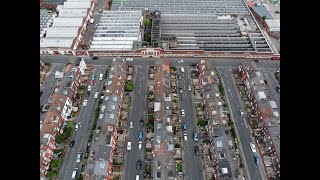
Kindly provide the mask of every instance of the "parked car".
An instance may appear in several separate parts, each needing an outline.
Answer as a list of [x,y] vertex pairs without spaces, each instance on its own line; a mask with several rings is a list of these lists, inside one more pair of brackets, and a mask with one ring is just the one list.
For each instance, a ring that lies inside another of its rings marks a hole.
[[130,140],[127,144],[127,150],[131,150],[131,143]]
[[185,132],[184,137],[184,141],[187,141],[187,134]]
[[79,125],[77,123],[75,126],[75,130],[78,131],[79,127]]
[[276,87],[277,92],[280,94],[280,87]]
[[195,149],[195,155],[198,156],[199,156],[199,150],[198,146],[195,146],[194,151]]
[[252,152],[256,153],[254,152],[256,152],[256,148],[253,142],[250,142],[250,145]]
[[95,99],[97,99],[99,94],[99,92],[96,92],[94,96]]
[[257,165],[260,165],[260,160],[258,156],[254,156],[255,161]]
[[81,160],[81,153],[80,151],[77,155],[76,162],[77,163],[79,163]]
[[138,147],[140,151],[142,148],[142,143],[139,143]]
[[178,60],[178,63],[183,63],[185,61],[183,60]]
[[181,76],[179,75],[178,74],[178,79],[181,80]]
[[96,76],[97,75],[93,75],[92,78],[92,80],[95,80]]
[[191,85],[189,84],[188,86],[188,90],[191,91]]
[[144,121],[142,120],[140,120],[139,124],[140,128],[143,128],[144,124]]
[[86,95],[87,99],[90,95],[90,91],[87,91]]
[[88,85],[88,91],[91,91],[92,86],[90,85]]
[[77,174],[78,168],[75,168],[72,174],[72,179],[75,179]]
[[96,56],[94,56],[93,55],[92,60],[98,60],[100,58]]
[[133,61],[133,58],[126,58],[127,61]]
[[184,109],[181,109],[181,114],[184,118],[185,115],[185,113]]
[[258,63],[260,61],[258,60],[254,60],[255,63]]
[[130,128],[133,128],[133,122],[131,120],[130,124]]
[[136,169],[139,170],[141,169],[141,166],[142,164],[140,160],[138,160],[136,164]]
[[70,145],[71,148],[73,148],[75,143],[75,141],[73,140],[71,140]]
[[87,104],[87,100],[86,98],[83,102],[83,103],[84,108]]
[[138,136],[139,141],[142,141],[143,135],[143,133],[140,129]]
[[197,142],[198,142],[198,134],[199,133],[195,132],[193,134],[194,141]]
[[183,91],[181,87],[179,89],[180,94],[181,93],[183,92]]
[[239,113],[240,111],[240,116],[243,116],[244,114],[242,110],[240,108]]
[[91,86],[95,85],[94,84],[94,80],[91,80],[90,83]]
[[183,123],[182,126],[183,131],[187,131],[187,128],[186,123]]
[[40,98],[41,96],[43,93],[44,92],[40,91]]
[[195,63],[191,63],[190,66],[197,66],[197,64]]

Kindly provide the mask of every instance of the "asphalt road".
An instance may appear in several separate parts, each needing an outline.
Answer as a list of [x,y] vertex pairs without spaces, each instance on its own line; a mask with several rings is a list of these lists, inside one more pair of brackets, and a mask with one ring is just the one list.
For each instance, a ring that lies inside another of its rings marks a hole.
[[[261,180],[266,178],[262,178],[261,174],[265,174],[263,172],[262,162],[259,168],[258,166],[257,166],[254,159],[254,155],[258,155],[261,158],[258,152],[254,153],[252,151],[250,147],[250,142],[255,142],[252,136],[251,137],[250,127],[246,119],[244,116],[240,116],[240,111],[239,113],[240,108],[244,113],[244,109],[241,105],[239,94],[237,91],[236,87],[235,82],[233,79],[230,69],[226,68],[218,68],[221,72],[221,76],[222,80],[224,83],[224,88],[227,95],[228,100],[231,113],[231,117],[232,117],[238,132],[240,141],[239,142],[242,146],[242,151],[244,155],[245,160],[244,165],[246,169],[249,173],[251,178],[251,180]],[[257,147],[256,143],[255,143],[256,147]]]
[[[196,115],[195,108],[193,100],[193,86],[191,91],[188,91],[188,87],[189,83],[192,87],[192,81],[191,83],[189,68],[188,66],[184,66],[185,72],[181,74],[180,66],[177,67],[178,75],[181,75],[181,80],[178,80],[178,91],[179,96],[180,108],[179,114],[180,112],[180,118],[182,118],[182,123],[186,123],[187,127],[187,141],[184,141],[183,136],[184,132],[182,132],[183,150],[183,167],[185,171],[184,176],[186,180],[200,180],[204,179],[202,171],[201,154],[198,156],[195,155],[195,149],[194,151],[195,146],[199,147],[199,143],[194,142],[193,138],[193,134],[195,131],[199,132],[196,126]],[[181,109],[184,109],[185,113],[184,117],[181,116]],[[179,91],[180,86],[182,89],[182,94]],[[181,94],[182,96],[182,101],[180,101]]]
[[280,94],[277,92],[276,87],[280,87],[280,85],[278,81],[275,77],[274,72],[276,72],[276,70],[270,71],[263,70],[262,73],[264,79],[268,81],[268,85],[266,85],[268,92],[272,98],[276,103],[278,107],[278,111],[280,114]]
[[53,65],[52,63],[52,68],[50,72],[48,72],[46,79],[45,77],[45,82],[43,84],[40,88],[40,89],[43,93],[40,97],[40,105],[44,105],[48,100],[54,89],[55,85],[58,80],[59,79],[55,79],[54,75],[56,71],[62,71],[62,70],[64,66],[63,64],[58,64],[54,63]]
[[[248,61],[250,60],[236,59],[230,59],[212,58],[208,58],[209,62],[209,64],[213,64],[214,66],[219,67],[238,68],[239,64],[243,61]],[[69,62],[69,57],[71,56],[61,55],[60,56],[54,55],[56,56],[50,55],[40,55],[40,59],[44,62],[53,63],[65,63],[65,64]],[[197,63],[203,58],[168,58],[169,61],[172,66],[176,66],[178,65],[183,66],[187,66],[191,63]],[[155,58],[151,58],[131,57],[135,60],[128,62],[128,66],[129,65],[153,66]],[[90,57],[84,57],[86,63],[90,64],[101,65],[111,65],[112,63],[113,57],[99,57],[99,60],[93,60],[92,61]],[[280,61],[268,60],[260,60],[257,64],[258,69],[261,68],[279,68],[280,66]],[[183,59],[184,61],[185,62],[179,64],[176,60],[180,60]]]
[[[101,92],[103,85],[102,81],[98,79],[100,73],[105,73],[105,67],[99,66],[95,66],[94,70],[90,77],[90,79],[94,73],[96,75],[96,79],[94,84],[91,90],[90,96],[87,98],[85,96],[85,92],[81,102],[85,99],[88,99],[87,105],[84,108],[81,103],[79,112],[75,122],[77,123],[81,122],[81,127],[76,131],[74,130],[71,136],[71,139],[68,143],[66,147],[67,149],[60,168],[57,179],[62,180],[70,180],[73,172],[74,168],[79,168],[77,175],[81,174],[80,173],[81,167],[88,141],[94,121],[94,117],[96,106],[97,108],[99,98],[94,100],[94,93],[97,91]],[[76,163],[76,159],[78,152],[81,152],[82,154],[80,163]],[[70,148],[70,141],[75,140],[75,144],[73,148]]]
[[[147,111],[147,98],[148,82],[147,84],[148,78],[148,68],[140,66],[135,66],[134,88],[131,103],[131,107],[129,110],[129,120],[127,127],[127,135],[126,140],[132,142],[131,150],[127,151],[127,144],[125,145],[124,170],[123,172],[125,180],[132,180],[138,174],[140,175],[140,179],[143,180],[145,163],[145,148],[146,126],[145,122],[143,129],[142,127],[143,135],[142,150],[138,149],[139,140],[138,138],[138,134],[141,129],[139,125],[140,120],[145,119]],[[141,170],[136,170],[136,164],[139,159],[142,163]],[[128,124],[132,121],[133,123],[133,127],[131,130]]]

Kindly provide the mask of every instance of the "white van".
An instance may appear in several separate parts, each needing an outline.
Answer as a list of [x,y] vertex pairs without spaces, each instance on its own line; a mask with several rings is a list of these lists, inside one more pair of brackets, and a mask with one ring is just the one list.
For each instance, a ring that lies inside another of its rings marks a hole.
[[99,80],[103,80],[103,74],[100,74],[99,76]]
[[185,72],[183,67],[181,67],[181,72],[184,73]]
[[78,168],[75,168],[72,174],[72,179],[75,179],[76,177],[77,172]]
[[94,18],[90,19],[90,23],[93,24],[94,23],[94,19],[92,19]]
[[140,180],[139,175],[136,175],[136,180]]

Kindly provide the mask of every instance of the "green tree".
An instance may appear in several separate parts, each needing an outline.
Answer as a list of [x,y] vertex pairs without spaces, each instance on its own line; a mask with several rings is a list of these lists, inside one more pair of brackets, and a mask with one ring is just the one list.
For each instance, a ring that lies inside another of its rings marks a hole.
[[174,71],[175,71],[178,69],[174,66],[170,68]]
[[222,85],[220,84],[218,87],[221,94],[224,95],[224,89]]
[[208,123],[208,121],[200,119],[199,121],[198,119],[197,125],[200,126],[206,126]]
[[265,20],[266,20],[266,16],[263,16],[262,19]]
[[144,18],[144,24],[148,27],[152,26],[151,25],[151,23],[150,19],[146,18],[145,20]]
[[131,82],[127,82],[125,87],[125,91],[131,92],[134,88],[134,84]]
[[154,92],[153,91],[149,91],[149,96],[153,96]]
[[179,144],[175,144],[175,148],[181,148],[181,145]]
[[58,175],[56,173],[51,171],[52,172],[48,172],[47,177],[50,179],[52,179]]
[[83,178],[81,174],[80,176],[75,179],[77,180],[83,180]]

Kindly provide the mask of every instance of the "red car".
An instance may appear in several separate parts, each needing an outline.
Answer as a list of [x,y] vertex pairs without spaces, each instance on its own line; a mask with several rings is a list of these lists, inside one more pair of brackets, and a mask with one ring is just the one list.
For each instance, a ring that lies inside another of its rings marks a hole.
[[91,80],[90,83],[91,86],[95,85],[94,84],[94,80]]

